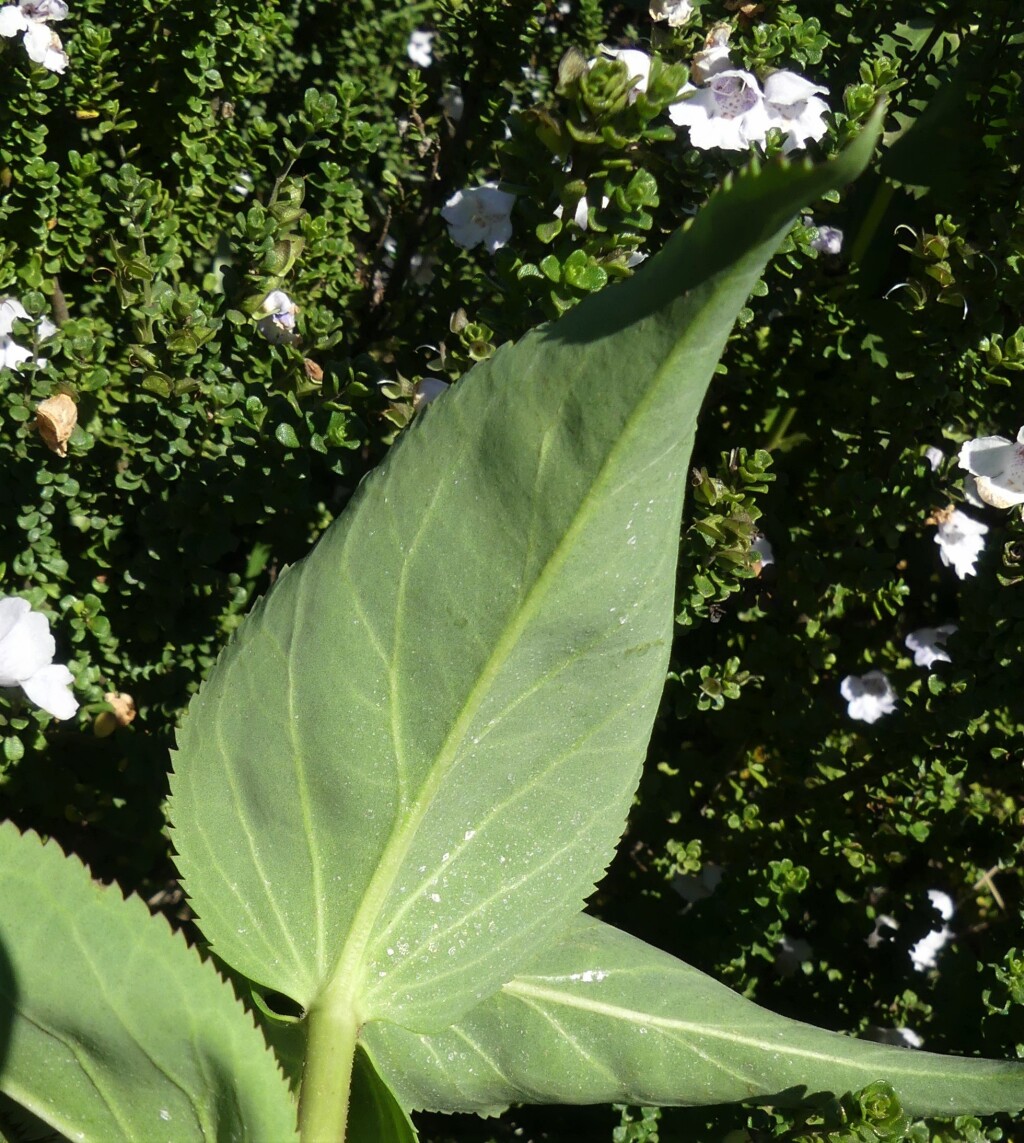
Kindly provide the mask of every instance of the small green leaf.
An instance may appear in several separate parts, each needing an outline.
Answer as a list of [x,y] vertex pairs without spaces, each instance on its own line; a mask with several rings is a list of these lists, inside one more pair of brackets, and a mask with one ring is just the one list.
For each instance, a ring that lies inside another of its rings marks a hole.
[[163,397],[169,397],[172,391],[173,383],[170,377],[165,374],[159,373],[148,373],[143,379],[141,383],[141,388],[147,391]]
[[291,449],[296,449],[300,448],[300,441],[292,425],[286,422],[282,422],[276,427],[274,435],[276,440],[285,447]]
[[589,292],[595,292],[607,284],[608,278],[607,272],[581,251],[577,250],[568,258],[563,267],[563,276],[566,283],[577,289]]

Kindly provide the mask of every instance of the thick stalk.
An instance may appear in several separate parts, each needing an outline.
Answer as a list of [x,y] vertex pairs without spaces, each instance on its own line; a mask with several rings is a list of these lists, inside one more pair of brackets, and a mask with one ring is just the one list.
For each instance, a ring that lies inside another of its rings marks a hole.
[[305,1060],[299,1102],[299,1130],[301,1143],[345,1143],[350,1088],[358,1031],[358,1021],[352,1005],[348,1003],[339,1004],[328,995],[320,1006],[316,1006],[309,1012]]

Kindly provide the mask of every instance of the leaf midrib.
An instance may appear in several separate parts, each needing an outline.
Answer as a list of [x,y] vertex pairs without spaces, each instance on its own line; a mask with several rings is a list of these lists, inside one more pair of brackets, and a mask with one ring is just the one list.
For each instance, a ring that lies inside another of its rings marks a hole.
[[[365,955],[381,913],[419,829],[453,763],[473,721],[493,683],[519,641],[529,621],[535,617],[581,533],[595,512],[596,493],[618,469],[617,460],[638,423],[655,399],[681,352],[694,325],[690,325],[654,372],[649,385],[637,401],[585,493],[572,520],[534,580],[497,641],[495,648],[473,685],[403,821],[397,822],[382,852],[380,861],[370,880],[334,968],[320,992],[329,1007],[354,1007],[360,1025],[383,1014],[363,1011],[360,1003],[364,996]],[[425,521],[421,522],[411,546],[417,543]],[[682,442],[677,439],[667,452],[680,447]]]
[[[794,1046],[781,1039],[755,1037],[712,1026],[654,1014],[618,1005],[585,998],[578,995],[519,979],[511,981],[502,987],[502,992],[520,998],[524,1004],[534,1002],[572,1008],[614,1020],[661,1030],[667,1034],[692,1035],[795,1058],[809,1059],[875,1074],[878,1070],[875,1064],[811,1049]],[[955,1073],[959,1058],[927,1054],[920,1057],[908,1052],[908,1066],[901,1066],[888,1057],[885,1066],[887,1073],[925,1080],[934,1080],[936,1076],[935,1060],[951,1065],[947,1071]],[[923,1066],[913,1066],[918,1060],[928,1060]],[[820,1034],[822,1030],[809,1028]],[[973,1061],[963,1060],[969,1065]]]

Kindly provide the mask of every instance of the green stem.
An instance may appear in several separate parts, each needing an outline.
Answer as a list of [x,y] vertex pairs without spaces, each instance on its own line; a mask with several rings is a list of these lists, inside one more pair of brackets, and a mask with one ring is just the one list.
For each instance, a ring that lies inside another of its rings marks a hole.
[[862,258],[875,233],[878,228],[894,194],[894,187],[889,181],[882,181],[878,186],[871,204],[849,253],[849,261],[853,264],[858,263]]
[[798,410],[795,406],[787,409],[778,422],[773,426],[770,438],[763,447],[768,451],[773,451],[781,446]]
[[358,1033],[358,1023],[352,1004],[345,1002],[340,1004],[328,994],[322,1006],[316,1006],[309,1012],[306,1054],[299,1101],[299,1131],[301,1143],[345,1143],[353,1063]]

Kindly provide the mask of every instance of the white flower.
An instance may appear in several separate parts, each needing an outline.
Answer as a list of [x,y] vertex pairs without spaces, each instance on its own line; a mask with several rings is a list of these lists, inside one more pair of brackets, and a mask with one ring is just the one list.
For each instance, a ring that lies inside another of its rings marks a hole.
[[[16,298],[0,298],[0,369],[6,367],[14,370],[33,357],[31,352],[13,340],[12,333],[15,320],[31,321],[25,309]],[[36,333],[41,341],[53,336],[57,328],[45,317],[36,322]],[[37,357],[33,360],[37,367],[44,367],[47,363],[45,359]]]
[[[626,66],[629,78],[636,81],[629,93],[628,99],[630,103],[634,102],[638,93],[647,91],[651,67],[651,57],[646,53],[637,49],[614,49],[601,45],[600,50],[603,58],[622,61]],[[588,61],[588,68],[593,66],[598,61],[596,57]]]
[[679,93],[689,95],[686,99],[670,105],[668,112],[672,123],[689,128],[691,145],[702,150],[717,148],[729,150],[746,150],[751,143],[763,143],[773,122],[766,111],[763,95],[754,76],[745,71],[730,69],[713,74],[706,86],[698,89],[687,83]]
[[814,84],[793,72],[783,70],[772,73],[764,82],[764,104],[772,125],[781,129],[786,136],[783,153],[803,148],[808,139],[818,140],[827,132],[827,126],[823,117],[828,111],[828,104],[815,93],[828,94],[828,89]]
[[[916,971],[921,971],[935,966],[937,954],[955,934],[944,924],[941,930],[933,930],[917,942],[908,952]],[[873,932],[866,938],[866,942],[872,949],[888,942],[890,938],[882,932],[883,927],[896,931],[900,928],[899,922],[889,915],[880,915],[876,920]],[[951,896],[941,890],[931,889],[927,894],[931,904],[940,914],[944,922],[952,919],[955,909]],[[919,1047],[921,1042],[913,1043],[914,1039],[920,1039],[911,1033],[905,1040],[910,1046]]]
[[241,171],[238,175],[238,182],[230,188],[233,192],[243,198],[247,197],[252,193],[254,186],[254,181],[250,172],[246,171]]
[[976,478],[976,493],[985,503],[997,508],[1007,508],[1024,503],[1024,426],[1017,433],[1016,442],[1012,442],[1001,436],[982,437],[966,442],[959,451],[958,465]]
[[935,446],[927,446],[924,452],[925,458],[928,462],[932,471],[937,471],[945,459],[945,456],[941,449]]
[[[573,221],[580,230],[585,231],[589,228],[589,203],[587,198],[584,194],[578,201],[573,217]],[[562,218],[564,213],[563,204],[558,204],[553,213],[556,218]],[[610,201],[609,196],[602,196],[601,209],[606,208]]]
[[510,215],[515,199],[514,195],[500,190],[493,182],[481,186],[458,191],[449,199],[440,213],[448,226],[449,235],[456,244],[470,250],[482,243],[491,255],[508,242],[513,232]]
[[[915,970],[920,971],[935,967],[938,952],[945,946],[954,935],[953,931],[944,924],[940,930],[932,930],[912,947],[909,954]],[[928,896],[932,905],[940,914],[944,922],[950,920],[954,912],[954,905],[951,897],[943,891],[933,889],[928,891]]]
[[44,22],[48,20],[61,21],[67,16],[67,5],[61,0],[22,0],[17,4],[10,4],[0,8],[0,36],[11,38],[22,32],[23,45],[30,59],[50,71],[61,73],[65,70],[68,60],[59,36]]
[[879,670],[872,670],[861,676],[847,675],[842,681],[840,687],[841,694],[848,702],[848,716],[854,719],[872,724],[884,715],[892,713],[896,707],[896,693],[885,674]]
[[934,540],[940,547],[940,556],[944,565],[953,567],[958,577],[963,579],[967,576],[976,574],[975,562],[985,546],[984,535],[989,531],[988,526],[974,519],[958,509],[953,508],[937,513],[938,528]]
[[763,533],[758,533],[755,537],[751,544],[751,551],[757,555],[761,569],[774,564],[775,562],[773,548],[771,544]]
[[409,59],[420,67],[425,68],[432,64],[432,44],[436,33],[420,29],[412,31],[407,44],[407,54]]
[[430,403],[450,388],[450,384],[436,377],[426,375],[415,386],[415,394],[413,402],[414,409],[418,410]]
[[914,653],[914,661],[917,666],[929,667],[936,662],[950,662],[951,660],[944,648],[947,638],[959,629],[956,624],[945,624],[938,627],[924,627],[908,633],[905,639],[905,646]]
[[[780,129],[786,137],[783,147],[784,153],[803,147],[807,139],[820,139],[827,130],[823,117],[829,106],[817,95],[828,91],[791,71],[777,71],[767,78],[762,89],[753,74],[732,67],[729,52],[729,27],[720,24],[709,34],[705,48],[693,57],[690,76],[701,88],[686,84],[679,93],[689,97],[669,107],[669,116],[675,124],[689,128],[691,144],[699,149],[745,150],[752,143],[763,144],[771,127]],[[831,228],[822,228],[837,236],[841,247],[842,233]]]
[[30,19],[43,21],[50,20],[59,22],[66,18],[68,11],[67,3],[63,0],[20,0],[20,7],[23,13]]
[[290,344],[296,341],[298,336],[295,330],[296,318],[299,308],[284,291],[276,290],[268,294],[260,307],[265,316],[257,322],[260,331],[272,344]]
[[651,18],[655,21],[667,20],[669,27],[680,27],[689,21],[694,11],[693,4],[688,0],[651,0],[649,11]]
[[713,895],[721,882],[724,871],[722,866],[710,862],[702,866],[699,874],[676,874],[671,883],[673,888],[688,904],[692,905]]
[[804,938],[793,938],[783,935],[777,943],[774,964],[775,971],[781,976],[790,977],[794,975],[801,965],[809,960],[813,954],[812,946]]
[[815,235],[810,242],[811,248],[823,253],[835,256],[841,253],[844,235],[841,229],[828,226],[817,226]]
[[67,666],[53,664],[55,645],[46,616],[32,610],[27,600],[16,597],[1,597],[0,602],[0,687],[20,686],[30,701],[60,719],[70,719],[79,707],[69,689],[74,680]]

